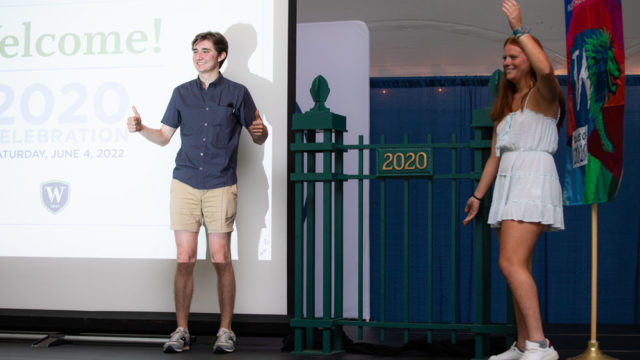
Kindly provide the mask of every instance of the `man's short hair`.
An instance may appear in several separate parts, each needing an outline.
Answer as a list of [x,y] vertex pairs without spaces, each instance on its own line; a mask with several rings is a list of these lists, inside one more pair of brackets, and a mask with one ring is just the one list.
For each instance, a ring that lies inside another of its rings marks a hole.
[[[225,53],[228,57],[228,43],[225,36],[218,32],[214,32],[208,31],[197,34],[194,38],[192,42],[192,48],[199,42],[205,40],[209,40],[212,42],[214,49],[219,55]],[[220,62],[220,69],[227,57]]]

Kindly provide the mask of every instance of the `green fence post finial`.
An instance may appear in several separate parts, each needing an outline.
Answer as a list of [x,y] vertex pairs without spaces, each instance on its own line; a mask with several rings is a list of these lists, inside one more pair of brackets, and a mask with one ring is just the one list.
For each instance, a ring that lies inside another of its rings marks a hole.
[[[493,129],[493,122],[490,117],[490,112],[492,105],[479,109],[472,110],[472,121],[471,125],[473,128],[480,129],[482,128],[487,129]],[[501,70],[497,69],[492,74],[488,82],[488,87],[490,92],[495,99],[499,91],[499,87],[503,74]],[[492,136],[489,134],[489,138]]]
[[502,78],[503,73],[500,69],[496,69],[492,74],[489,80],[489,82],[488,86],[493,97],[494,98],[496,98],[499,89],[499,85]]
[[329,111],[328,107],[324,106],[330,92],[330,89],[327,81],[322,75],[318,75],[313,81],[310,89],[310,93],[315,104],[311,111]]
[[330,93],[330,89],[327,81],[322,75],[318,75],[313,81],[311,85],[310,92],[311,97],[315,105],[307,111],[301,114],[294,114],[292,121],[292,131],[305,131],[309,130],[318,131],[337,131],[346,132],[346,117],[338,114],[332,113],[325,103]]

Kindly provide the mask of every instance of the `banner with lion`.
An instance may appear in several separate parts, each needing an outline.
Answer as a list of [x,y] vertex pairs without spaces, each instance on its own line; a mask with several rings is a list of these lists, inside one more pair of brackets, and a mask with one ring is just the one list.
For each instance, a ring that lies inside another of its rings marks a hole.
[[623,150],[625,87],[624,53],[621,0],[565,0],[567,37],[566,41],[568,90],[567,129],[567,144],[571,150],[567,154],[564,190],[564,205],[596,204],[609,201],[616,195],[623,173]]

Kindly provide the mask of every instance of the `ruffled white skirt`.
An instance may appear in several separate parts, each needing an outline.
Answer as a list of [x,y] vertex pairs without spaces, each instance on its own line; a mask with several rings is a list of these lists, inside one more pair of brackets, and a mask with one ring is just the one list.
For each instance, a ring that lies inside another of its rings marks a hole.
[[500,227],[503,220],[513,220],[529,222],[537,222],[545,225],[544,231],[558,231],[564,229],[562,198],[562,192],[554,160],[551,154],[541,151],[508,151],[502,153],[499,168],[494,186],[493,197],[488,222],[493,227]]

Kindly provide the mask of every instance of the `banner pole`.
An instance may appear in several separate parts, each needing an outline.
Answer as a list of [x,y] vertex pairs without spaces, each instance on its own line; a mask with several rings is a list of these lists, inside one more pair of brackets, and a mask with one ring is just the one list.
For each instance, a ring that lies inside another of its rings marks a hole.
[[598,246],[597,208],[597,204],[593,203],[591,208],[592,226],[592,232],[591,236],[592,244],[592,255],[591,288],[591,336],[590,338],[591,342],[597,342],[596,336],[597,312],[597,292],[598,256]]
[[597,204],[593,203],[591,212],[592,216],[592,234],[591,238],[592,242],[592,260],[591,283],[591,332],[587,350],[580,355],[576,357],[569,358],[569,360],[619,360],[617,359],[606,355],[600,351],[598,343],[596,339],[597,307],[597,278],[598,248],[597,225]]

